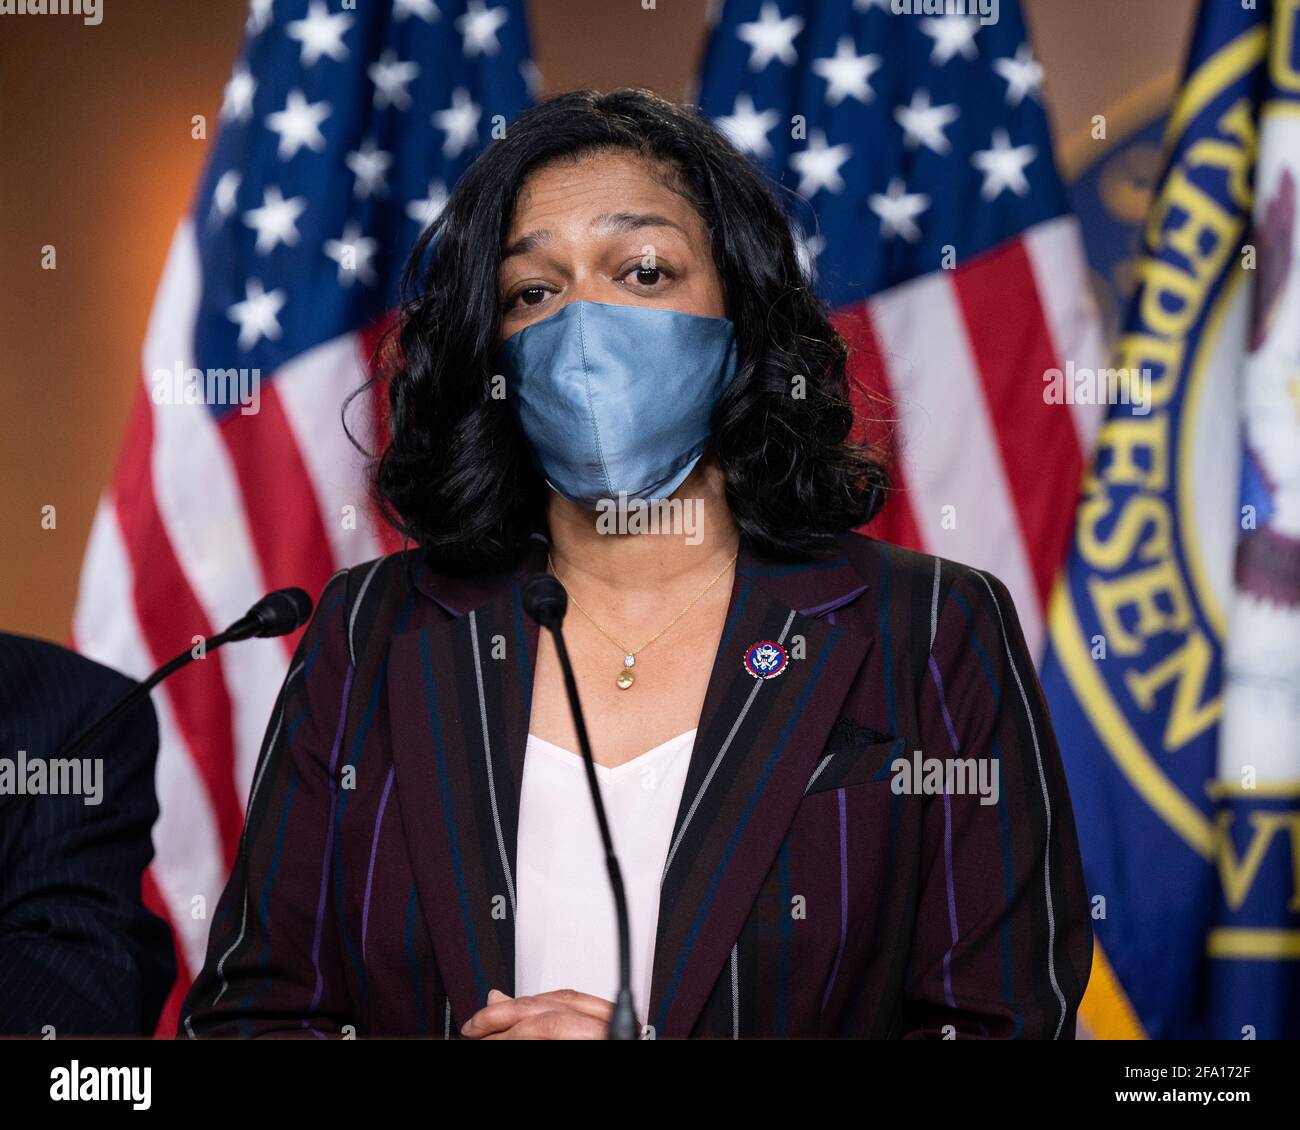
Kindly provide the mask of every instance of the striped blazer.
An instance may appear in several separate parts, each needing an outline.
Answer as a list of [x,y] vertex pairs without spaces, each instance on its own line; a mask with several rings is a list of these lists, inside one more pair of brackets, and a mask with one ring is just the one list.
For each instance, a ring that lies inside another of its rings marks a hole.
[[[648,1019],[655,1037],[1071,1038],[1093,947],[1076,835],[1059,752],[1007,589],[987,573],[848,534],[833,555],[802,565],[769,560],[744,541],[663,876]],[[241,851],[212,921],[206,961],[181,1011],[181,1035],[422,1035],[453,1038],[493,987],[513,994],[516,836],[538,629],[522,612],[521,582],[545,566],[545,545],[539,538],[514,570],[487,578],[439,576],[415,550],[344,571],[328,583],[282,688],[253,781]],[[895,764],[920,759],[982,771],[998,791],[908,787]],[[781,677],[756,681],[741,663],[750,645],[780,640],[792,657]]]

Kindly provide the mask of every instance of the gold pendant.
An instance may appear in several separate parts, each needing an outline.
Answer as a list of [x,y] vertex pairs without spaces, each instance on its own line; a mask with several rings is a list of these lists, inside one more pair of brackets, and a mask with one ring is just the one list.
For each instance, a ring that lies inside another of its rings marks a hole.
[[630,669],[625,667],[620,672],[616,679],[616,683],[619,689],[624,690],[628,689],[634,684],[634,677]]

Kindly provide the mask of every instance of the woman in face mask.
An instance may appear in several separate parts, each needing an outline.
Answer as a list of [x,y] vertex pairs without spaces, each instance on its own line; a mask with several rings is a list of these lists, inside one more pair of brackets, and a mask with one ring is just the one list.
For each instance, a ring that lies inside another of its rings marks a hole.
[[240,854],[181,1022],[189,1035],[286,1032],[573,1038],[604,1036],[618,979],[617,932],[603,854],[554,644],[523,612],[523,583],[549,570],[569,593],[565,630],[629,905],[632,995],[637,1018],[653,1036],[1070,1037],[1092,954],[1085,893],[1062,767],[1007,589],[987,574],[856,535],[884,501],[885,478],[871,451],[855,442],[843,344],[802,274],[788,224],[761,175],[703,118],[642,91],[564,94],[524,114],[467,172],[415,252],[390,361],[392,439],[375,468],[379,497],[412,548],[338,575],[323,594],[277,711]]

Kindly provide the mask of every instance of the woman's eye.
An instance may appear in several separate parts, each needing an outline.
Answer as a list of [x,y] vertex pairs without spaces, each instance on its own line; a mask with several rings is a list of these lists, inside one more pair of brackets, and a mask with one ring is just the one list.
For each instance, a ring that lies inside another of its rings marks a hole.
[[515,294],[509,305],[535,306],[545,299],[546,292],[543,287],[526,287]]
[[664,278],[665,272],[659,267],[638,267],[629,272],[629,277],[634,277],[636,283],[640,286],[651,288],[657,285]]

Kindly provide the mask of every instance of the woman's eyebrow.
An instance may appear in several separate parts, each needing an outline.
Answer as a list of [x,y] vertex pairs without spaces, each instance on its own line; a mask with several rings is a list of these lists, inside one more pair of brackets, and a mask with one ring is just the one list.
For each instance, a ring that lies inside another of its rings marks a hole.
[[502,262],[511,257],[529,253],[553,237],[553,233],[545,229],[538,229],[523,235],[504,248],[501,256]]
[[669,227],[688,237],[686,230],[680,225],[667,217],[657,214],[618,212],[598,215],[592,222],[591,228],[616,233],[630,232],[646,227]]
[[[648,227],[669,227],[679,232],[683,236],[689,239],[689,233],[679,224],[667,217],[657,214],[620,212],[601,214],[594,218],[590,226],[592,230],[614,233],[625,233]],[[547,229],[537,229],[522,235],[504,248],[501,256],[502,262],[512,257],[532,252],[553,237],[553,232]]]

